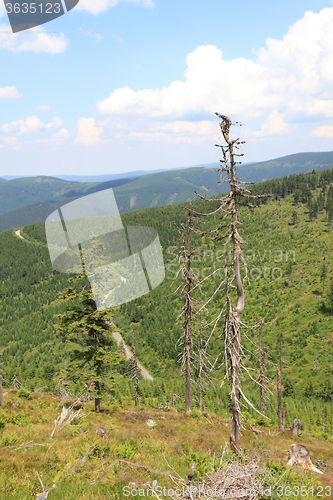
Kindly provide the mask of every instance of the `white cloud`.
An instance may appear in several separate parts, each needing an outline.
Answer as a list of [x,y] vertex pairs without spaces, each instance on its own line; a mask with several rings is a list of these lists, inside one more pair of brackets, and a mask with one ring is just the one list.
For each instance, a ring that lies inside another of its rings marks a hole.
[[54,117],[49,123],[45,125],[45,128],[50,129],[57,128],[61,126],[62,126],[63,122],[59,117]]
[[11,146],[16,146],[18,144],[17,137],[13,136],[8,136],[6,137],[1,137],[2,142],[6,145]]
[[9,50],[13,52],[26,52],[31,51],[37,53],[44,53],[55,54],[64,52],[68,43],[67,37],[62,32],[60,35],[52,34],[48,34],[45,29],[42,27],[33,28],[25,32],[13,34],[11,28],[6,25],[0,25],[0,49]]
[[54,117],[49,123],[45,124],[39,119],[35,116],[28,117],[24,120],[20,120],[14,121],[8,124],[3,125],[0,129],[3,133],[10,133],[16,135],[32,134],[36,134],[45,129],[51,129],[59,127],[62,125],[62,121],[59,117]]
[[104,36],[98,33],[93,30],[89,29],[90,30],[84,30],[82,27],[78,28],[78,31],[83,34],[83,35],[94,39],[94,40],[99,42],[100,41],[104,39]]
[[18,91],[15,86],[10,86],[12,87],[6,86],[8,87],[0,88],[0,98],[11,99],[15,99],[23,97],[23,94]]
[[267,121],[261,125],[260,131],[253,132],[255,136],[262,136],[267,137],[265,136],[279,135],[290,131],[291,127],[283,121],[285,114],[279,113],[277,109],[274,109],[270,114]]
[[116,43],[123,43],[123,39],[113,32],[110,32],[110,34],[113,39]]
[[68,130],[64,128],[63,127],[60,131],[54,134],[53,135],[54,138],[59,138],[63,139],[69,137],[70,134]]
[[312,129],[311,135],[315,137],[329,138],[333,138],[333,126],[320,126],[313,130]]
[[118,5],[118,3],[123,2],[129,2],[139,6],[148,7],[154,7],[154,2],[151,0],[80,0],[80,1],[76,8],[78,10],[85,10],[93,14],[98,14]]
[[44,105],[39,105],[36,110],[38,112],[46,112],[50,111],[51,107],[52,106]]
[[308,12],[289,29],[283,40],[267,39],[265,48],[261,48],[255,55],[255,61],[244,58],[225,60],[220,50],[212,45],[198,47],[186,57],[186,68],[184,81],[175,81],[163,89],[146,89],[135,91],[127,87],[116,89],[104,100],[97,103],[98,112],[105,115],[138,116],[157,119],[180,120],[196,119],[197,116],[210,116],[216,111],[244,120],[260,116],[265,112],[271,112],[270,117],[258,133],[262,135],[281,134],[288,130],[287,123],[308,116],[318,119],[333,117],[333,8],[326,8],[318,13]]
[[102,133],[103,129],[102,127],[96,127],[95,124],[96,123],[94,118],[83,118],[83,117],[78,120],[77,129],[78,127],[78,135],[74,141],[80,144],[90,146],[94,146],[98,144],[101,140],[99,136]]

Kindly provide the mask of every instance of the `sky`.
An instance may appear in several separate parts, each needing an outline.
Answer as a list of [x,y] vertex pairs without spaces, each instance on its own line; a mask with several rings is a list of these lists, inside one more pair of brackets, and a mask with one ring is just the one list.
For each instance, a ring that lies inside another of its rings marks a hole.
[[244,163],[267,160],[301,151],[333,151],[333,0],[240,0],[233,2],[216,0],[81,0],[77,6],[65,15],[43,25],[20,33],[12,33],[4,6],[0,0],[0,175],[93,175],[189,166],[220,161],[220,150],[213,145],[222,141],[216,112],[227,115],[235,122],[242,122],[231,129],[231,136],[246,141],[242,149]]

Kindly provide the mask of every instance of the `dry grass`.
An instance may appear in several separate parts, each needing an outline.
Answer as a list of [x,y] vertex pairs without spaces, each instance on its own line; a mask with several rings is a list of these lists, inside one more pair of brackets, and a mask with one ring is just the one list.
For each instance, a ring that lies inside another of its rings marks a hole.
[[[200,481],[204,480],[208,470],[215,482],[222,450],[229,440],[229,427],[226,421],[213,417],[212,423],[203,417],[197,419],[169,410],[163,411],[152,407],[136,408],[131,406],[107,407],[98,415],[94,413],[92,403],[84,404],[83,411],[90,414],[75,427],[70,425],[62,429],[51,440],[50,435],[53,428],[53,423],[62,410],[58,400],[50,395],[33,395],[33,401],[21,397],[19,407],[5,406],[0,412],[0,420],[5,421],[5,426],[0,432],[0,498],[7,500],[29,500],[42,491],[35,471],[40,474],[47,490],[56,482],[59,486],[50,492],[49,500],[66,499],[123,499],[122,488],[132,482],[139,488],[155,479],[161,486],[172,487],[173,478],[186,478],[192,463],[195,462]],[[244,429],[241,437],[244,456],[249,460],[255,458],[263,468],[268,462],[274,482],[286,469],[287,453],[293,442],[304,444],[309,449],[313,463],[326,473],[319,480],[324,485],[332,485],[333,457],[333,444],[304,434],[296,439],[288,433],[269,428],[262,428],[258,439],[250,429]],[[300,471],[286,471],[284,478],[298,485],[307,480],[307,484],[317,484],[318,476]],[[97,447],[84,465],[71,472],[92,445]],[[97,427],[105,427],[108,436],[98,438],[95,433]],[[5,398],[5,403],[19,400],[12,390]],[[154,428],[149,428],[145,423],[148,417],[158,422]],[[223,458],[223,467],[233,456],[229,450]],[[213,469],[211,464],[215,454]],[[138,413],[129,415],[128,411]]]

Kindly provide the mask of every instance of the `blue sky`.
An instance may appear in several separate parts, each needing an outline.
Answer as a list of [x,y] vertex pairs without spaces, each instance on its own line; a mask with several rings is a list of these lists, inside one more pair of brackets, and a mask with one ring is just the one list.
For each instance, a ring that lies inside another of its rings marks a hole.
[[235,121],[243,122],[242,128],[234,128],[232,133],[247,141],[243,148],[245,162],[260,161],[297,152],[333,150],[333,4],[331,0],[227,1],[149,0],[83,0],[69,13],[43,26],[12,35],[3,5],[0,1],[0,175],[110,174],[143,169],[173,168],[219,161],[219,150],[213,146],[219,139],[219,126],[214,111],[228,115]]

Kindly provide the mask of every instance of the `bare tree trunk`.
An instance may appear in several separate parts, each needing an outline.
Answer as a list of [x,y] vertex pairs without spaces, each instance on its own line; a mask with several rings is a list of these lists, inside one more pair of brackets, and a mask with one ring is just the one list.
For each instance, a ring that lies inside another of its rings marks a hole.
[[285,427],[285,417],[286,407],[286,403],[283,404],[282,419],[282,426],[284,430]]
[[203,367],[202,350],[203,346],[202,333],[202,315],[200,311],[200,328],[199,333],[200,337],[199,344],[199,366],[198,383],[199,395],[198,393],[199,405],[199,410],[201,413],[202,409],[202,371]]
[[176,408],[176,402],[177,398],[176,393],[176,389],[174,389],[172,399],[172,406],[175,410]]
[[133,354],[134,372],[134,376],[133,374],[134,380],[134,388],[135,402],[135,406],[139,406],[139,387],[138,372],[138,368],[136,355],[134,343],[134,333],[132,329],[132,348]]
[[262,348],[262,324],[263,322],[261,317],[260,319],[259,340],[259,363],[260,379],[259,377],[260,383],[260,411],[264,416],[265,414],[265,392],[264,381],[265,359],[265,349]]
[[3,393],[2,378],[0,374],[0,406],[2,407],[4,406]]
[[[185,281],[184,296],[184,346],[185,390],[185,412],[186,414],[191,412],[191,364],[192,342],[192,329],[191,325],[192,313],[191,290],[192,279],[191,272],[191,254],[190,235],[192,220],[192,212],[193,214],[192,204],[190,203],[188,215],[188,224],[187,245],[186,249],[185,239],[183,235],[183,252]],[[184,226],[182,223],[182,228],[184,231]]]
[[100,405],[100,385],[99,381],[95,381],[97,382],[94,382],[97,393],[97,397],[95,397],[95,412],[100,413],[101,410]]
[[232,196],[234,200],[234,208],[232,216],[232,220],[234,229],[232,236],[233,245],[234,267],[235,281],[238,299],[237,304],[233,309],[232,313],[233,317],[233,334],[231,350],[232,350],[231,377],[233,382],[232,385],[233,386],[231,399],[232,425],[232,429],[230,441],[236,449],[240,449],[240,409],[239,405],[240,397],[240,379],[239,375],[240,355],[240,345],[241,341],[240,332],[240,318],[245,305],[244,291],[240,273],[240,262],[239,262],[241,251],[238,237],[237,226],[236,182],[236,170],[233,149],[233,145],[230,140],[229,146],[231,169],[231,186]]
[[[244,309],[245,303],[244,290],[240,272],[240,259],[247,273],[247,267],[240,245],[246,243],[241,237],[238,231],[238,205],[243,205],[251,208],[255,208],[248,203],[249,199],[265,198],[270,195],[254,195],[241,184],[252,184],[252,182],[244,182],[236,178],[236,164],[235,157],[244,155],[234,152],[234,148],[238,149],[245,142],[238,139],[230,140],[229,133],[232,123],[229,117],[215,113],[221,119],[220,126],[222,134],[227,146],[220,146],[223,156],[222,162],[223,166],[216,171],[227,173],[227,179],[223,179],[221,174],[220,185],[224,182],[229,182],[231,192],[219,199],[220,206],[207,216],[221,212],[219,227],[201,234],[207,234],[218,233],[213,240],[218,241],[224,240],[225,258],[225,270],[226,312],[224,328],[224,348],[227,372],[225,377],[231,382],[231,390],[229,408],[231,412],[231,426],[230,445],[233,450],[240,450],[240,400],[241,396],[248,402],[241,389],[240,368],[242,360],[240,351],[241,339],[241,315]],[[226,247],[231,240],[232,244],[232,255],[233,279],[229,281],[228,274],[228,268]],[[232,284],[237,293],[237,304],[233,308],[229,294]],[[226,233],[219,237],[221,230],[226,230]],[[196,193],[200,198],[206,198]],[[215,199],[208,199],[208,201],[215,201]]]
[[18,385],[19,386],[16,373],[15,372],[13,379],[13,386],[14,390],[18,389]]
[[282,336],[280,339],[280,366],[277,370],[277,383],[278,403],[278,413],[279,425],[279,429],[282,430],[284,429],[283,423],[282,408]]
[[331,394],[331,437],[333,434],[333,394]]

